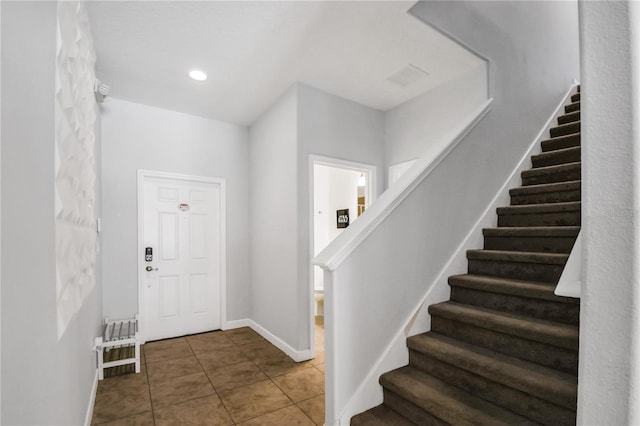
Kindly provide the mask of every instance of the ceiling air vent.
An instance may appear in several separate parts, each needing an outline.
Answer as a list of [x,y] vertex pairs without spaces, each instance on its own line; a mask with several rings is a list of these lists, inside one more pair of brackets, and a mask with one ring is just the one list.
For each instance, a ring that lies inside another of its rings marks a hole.
[[401,87],[406,87],[413,84],[418,81],[422,80],[429,75],[429,73],[412,64],[410,64],[388,77],[387,80],[396,84]]

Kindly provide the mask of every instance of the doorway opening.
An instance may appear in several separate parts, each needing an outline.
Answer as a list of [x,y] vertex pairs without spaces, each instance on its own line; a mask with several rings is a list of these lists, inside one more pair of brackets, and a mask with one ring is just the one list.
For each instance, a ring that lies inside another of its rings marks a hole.
[[141,342],[215,330],[223,327],[226,320],[226,259],[225,180],[221,179],[140,170],[138,174],[138,293],[139,327]]
[[[310,156],[311,213],[310,248],[312,258],[316,257],[323,250],[339,235],[364,213],[374,200],[377,194],[376,189],[376,167],[372,165],[319,156]],[[311,353],[315,356],[324,356],[324,277],[323,270],[315,265],[310,265],[311,307],[311,326],[310,335],[315,337],[311,342]]]

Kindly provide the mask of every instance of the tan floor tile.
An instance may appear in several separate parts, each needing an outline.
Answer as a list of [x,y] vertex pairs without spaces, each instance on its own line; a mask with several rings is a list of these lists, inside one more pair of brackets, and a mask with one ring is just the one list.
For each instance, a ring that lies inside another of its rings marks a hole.
[[167,380],[159,383],[150,383],[150,392],[154,408],[164,405],[176,404],[187,400],[205,396],[214,393],[213,387],[204,372]]
[[230,413],[234,421],[238,422],[250,419],[276,410],[292,404],[290,399],[283,393],[270,381],[268,380],[242,387],[222,392],[220,394],[222,400],[227,409]]
[[325,412],[325,396],[326,395],[322,394],[307,400],[297,403],[298,407],[308,415],[312,420],[315,424],[320,426],[324,424]]
[[189,425],[204,425],[217,426],[230,425],[233,423],[228,413],[217,395],[211,395],[206,397],[187,401],[179,404],[162,407],[155,410],[155,422],[156,426]]
[[[156,425],[186,424],[229,425],[243,420],[248,425],[275,425],[280,426],[322,424],[324,415],[324,343],[323,328],[316,327],[316,359],[298,364],[250,328],[208,333],[149,343],[141,347],[141,362],[144,373],[114,377],[100,381],[94,411],[94,422],[113,426],[154,424],[150,406],[152,400]],[[219,399],[210,383],[221,393]],[[267,375],[274,381],[266,380]],[[299,401],[296,406],[291,401]]]
[[179,338],[177,339],[172,339],[147,343],[145,346],[145,357],[147,363],[151,363],[156,362],[193,355],[193,353],[185,338]]
[[253,360],[259,358],[271,357],[276,355],[283,354],[283,352],[275,346],[270,343],[265,341],[258,342],[239,346],[239,347],[249,359]]
[[233,341],[236,345],[242,345],[264,341],[266,340],[252,329],[248,327],[240,328],[229,330],[224,331],[225,335]]
[[148,379],[150,383],[156,383],[170,379],[197,373],[203,371],[196,357],[192,355],[187,357],[172,359],[148,364]]
[[148,388],[146,385],[135,384],[135,385],[120,386],[107,392],[102,391],[97,394],[93,415],[93,423],[100,423],[127,417],[147,411],[151,411],[151,405]]
[[101,426],[153,426],[154,424],[153,416],[151,411],[149,411],[144,413],[120,419],[104,423],[100,423]]
[[314,368],[304,368],[272,379],[277,386],[288,396],[295,402],[305,400],[318,395],[324,393],[324,376],[321,372]]
[[303,413],[297,406],[289,406],[267,414],[260,416],[239,424],[245,426],[314,426],[314,424],[305,413]]
[[206,373],[215,388],[218,392],[243,386],[267,379],[267,376],[253,363],[248,361],[212,370],[207,370]]
[[217,350],[224,347],[234,346],[234,344],[222,331],[206,333],[186,337],[186,339],[195,354]]
[[309,361],[312,365],[324,364],[325,360],[325,354],[324,350],[319,350],[317,347],[315,353],[315,358]]
[[307,363],[297,363],[287,355],[283,353],[279,353],[279,354],[267,357],[258,358],[254,360],[255,364],[269,377],[275,377],[281,375],[303,368],[308,368],[312,366]]
[[225,347],[215,351],[196,354],[196,356],[205,370],[210,370],[242,362],[249,361],[249,359],[240,348],[234,345],[235,346]]
[[151,349],[165,348],[186,341],[185,337],[177,337],[173,338],[151,341],[149,341],[145,344],[141,346],[144,353],[148,355],[147,351]]

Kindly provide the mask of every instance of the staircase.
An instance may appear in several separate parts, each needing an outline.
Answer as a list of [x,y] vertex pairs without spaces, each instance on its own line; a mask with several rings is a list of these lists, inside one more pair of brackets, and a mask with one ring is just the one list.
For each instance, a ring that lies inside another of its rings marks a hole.
[[576,418],[579,329],[579,300],[555,296],[554,291],[580,228],[581,181],[580,164],[580,91],[579,86],[556,126],[550,130],[550,138],[541,142],[542,153],[532,156],[533,168],[522,172],[522,187],[510,189],[511,205],[497,209],[499,227],[484,229],[484,250],[468,250],[468,274],[449,277],[450,301],[430,306],[431,331],[408,338],[409,365],[382,375],[380,379],[384,394],[384,404],[352,417],[351,425],[407,425],[536,424],[559,425],[575,424]]

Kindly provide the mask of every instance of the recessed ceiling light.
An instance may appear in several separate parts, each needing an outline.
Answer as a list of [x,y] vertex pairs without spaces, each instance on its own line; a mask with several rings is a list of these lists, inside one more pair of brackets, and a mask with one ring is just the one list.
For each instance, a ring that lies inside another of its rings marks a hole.
[[207,74],[199,70],[193,70],[189,72],[189,77],[197,81],[203,81],[207,79]]

